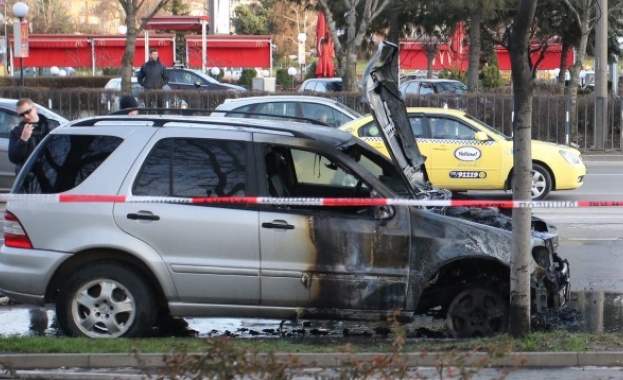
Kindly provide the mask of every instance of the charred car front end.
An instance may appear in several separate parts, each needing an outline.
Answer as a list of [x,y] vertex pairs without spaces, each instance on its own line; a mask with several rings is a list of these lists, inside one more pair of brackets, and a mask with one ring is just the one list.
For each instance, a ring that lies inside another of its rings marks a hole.
[[[411,289],[414,300],[419,300],[415,308],[417,313],[429,313],[446,318],[448,327],[454,337],[489,335],[505,330],[508,322],[508,301],[510,297],[510,255],[512,223],[511,217],[497,208],[468,208],[464,207],[438,208],[431,207],[426,210],[413,211],[412,236],[414,240],[412,271],[428,281],[419,296],[417,286]],[[451,194],[448,190],[437,189],[428,180],[424,163],[426,159],[420,152],[408,118],[407,112],[390,69],[397,55],[397,46],[384,42],[364,73],[364,87],[372,112],[382,131],[382,136],[396,168],[406,183],[409,196],[416,199],[450,199]],[[557,254],[558,242],[558,231],[554,226],[533,215],[532,220],[532,239],[530,276],[531,290],[531,311],[535,313],[558,310],[564,306],[569,298],[569,263]],[[427,211],[439,214],[438,224],[434,222],[435,218],[422,219],[421,213]],[[458,224],[456,220],[443,219],[442,215],[460,219],[466,222]],[[435,246],[431,250],[431,236]]]

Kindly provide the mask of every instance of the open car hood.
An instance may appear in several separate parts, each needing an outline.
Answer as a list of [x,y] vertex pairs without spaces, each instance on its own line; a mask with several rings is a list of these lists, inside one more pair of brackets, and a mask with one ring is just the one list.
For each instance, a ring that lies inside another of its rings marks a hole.
[[413,196],[418,199],[427,198],[445,199],[450,198],[450,193],[444,190],[433,189],[426,176],[424,164],[426,157],[422,155],[419,149],[408,118],[407,110],[401,98],[397,83],[392,76],[391,67],[397,65],[398,47],[394,44],[385,41],[380,44],[378,51],[372,58],[364,72],[362,84],[373,115],[382,131],[382,137],[387,147],[394,165],[398,168],[401,175]]

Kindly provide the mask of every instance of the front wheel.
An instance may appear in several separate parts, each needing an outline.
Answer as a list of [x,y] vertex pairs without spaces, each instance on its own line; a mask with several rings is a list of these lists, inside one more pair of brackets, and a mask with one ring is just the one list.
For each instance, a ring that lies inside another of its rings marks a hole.
[[532,178],[531,193],[532,200],[543,200],[548,196],[552,189],[552,180],[550,175],[548,171],[542,166],[538,164],[533,164]]
[[506,331],[508,326],[508,305],[499,293],[494,290],[476,286],[474,286],[460,292],[451,300],[446,317],[446,323],[451,335],[455,338],[462,338],[483,337],[492,336]]
[[134,337],[144,336],[153,328],[157,314],[153,295],[144,279],[134,271],[122,264],[106,262],[102,262],[86,266],[70,277],[60,290],[57,301],[56,310],[58,322],[64,333],[68,336],[98,338]]
[[[533,168],[531,176],[531,200],[536,201],[544,200],[550,193],[552,191],[553,185],[552,177],[547,169],[541,165],[537,164],[533,164]],[[510,189],[512,190],[512,179],[511,177]]]

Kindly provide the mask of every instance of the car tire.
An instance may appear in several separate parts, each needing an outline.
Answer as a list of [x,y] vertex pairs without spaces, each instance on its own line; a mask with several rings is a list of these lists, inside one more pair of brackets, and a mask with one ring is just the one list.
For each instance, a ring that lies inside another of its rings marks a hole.
[[532,200],[538,201],[543,200],[549,195],[552,189],[552,179],[550,174],[548,170],[541,165],[537,164],[533,164],[532,179],[531,192],[531,196]]
[[[538,201],[546,199],[550,193],[552,189],[553,185],[552,178],[549,172],[546,168],[539,164],[533,164],[533,168],[531,180],[531,200]],[[512,177],[509,183],[509,190],[512,190]]]
[[446,317],[446,325],[451,335],[455,338],[467,338],[492,336],[501,333],[506,332],[508,327],[508,305],[500,293],[491,288],[476,285],[472,285],[457,294],[452,300],[449,305]]
[[133,270],[120,263],[104,262],[99,262],[82,268],[74,274],[63,284],[58,295],[56,310],[57,319],[62,331],[68,336],[98,338],[135,337],[145,336],[154,326],[157,315],[157,311],[153,295],[146,281]]

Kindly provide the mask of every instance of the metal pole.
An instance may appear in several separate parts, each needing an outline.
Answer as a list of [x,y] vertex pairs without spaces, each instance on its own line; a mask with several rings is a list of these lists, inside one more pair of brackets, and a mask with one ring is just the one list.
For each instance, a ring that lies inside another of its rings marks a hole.
[[[24,81],[23,62],[23,53],[20,47],[20,79],[21,87],[24,87],[25,83]],[[21,31],[21,27],[22,17],[19,17],[20,29],[20,45],[21,43],[21,38],[22,40]]]
[[207,21],[202,19],[201,21],[202,31],[202,73],[205,73],[207,66],[207,46],[206,35],[207,31],[206,30]]
[[144,33],[144,38],[145,44],[144,48],[145,62],[149,61],[149,33],[146,29]]
[[565,104],[565,144],[568,145],[570,144],[570,101],[566,99]]
[[595,29],[596,34],[595,41],[596,54],[595,57],[595,114],[594,139],[595,149],[602,150],[605,148],[605,135],[608,129],[607,126],[608,122],[607,113],[608,104],[607,81],[607,14],[608,0],[598,0],[596,14],[598,20]]
[[90,38],[89,41],[91,44],[91,48],[92,68],[92,75],[95,76],[96,72],[96,63],[95,44],[95,40],[94,38]]
[[8,76],[9,72],[8,67],[8,62],[9,64],[8,58],[10,50],[7,22],[6,2],[5,0],[4,7],[4,34],[6,41],[6,51],[4,56],[4,60],[5,76]]

